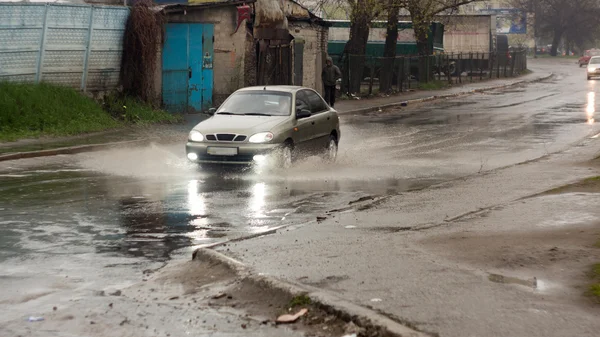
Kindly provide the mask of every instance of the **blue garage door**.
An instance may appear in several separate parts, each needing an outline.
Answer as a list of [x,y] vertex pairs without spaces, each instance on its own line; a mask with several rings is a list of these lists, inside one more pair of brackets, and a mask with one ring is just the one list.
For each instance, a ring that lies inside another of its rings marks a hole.
[[214,24],[167,24],[165,43],[163,50],[162,85],[163,103],[167,110],[173,112],[198,112],[206,110],[212,106],[213,77],[213,42]]

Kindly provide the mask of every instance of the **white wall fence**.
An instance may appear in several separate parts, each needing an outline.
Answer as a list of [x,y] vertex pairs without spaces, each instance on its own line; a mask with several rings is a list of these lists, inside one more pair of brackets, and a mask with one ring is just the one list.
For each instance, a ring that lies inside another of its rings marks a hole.
[[0,81],[27,82],[45,82],[69,86],[85,91],[104,91],[113,89],[118,85],[121,60],[123,35],[130,10],[126,7],[100,6],[65,4],[44,4],[0,3]]

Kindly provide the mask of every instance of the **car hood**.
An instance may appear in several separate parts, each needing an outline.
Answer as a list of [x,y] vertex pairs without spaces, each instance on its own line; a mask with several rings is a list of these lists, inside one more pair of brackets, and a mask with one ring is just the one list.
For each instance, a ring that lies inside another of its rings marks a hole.
[[255,133],[271,131],[276,126],[286,121],[290,116],[243,116],[221,115],[216,115],[194,126],[194,129],[204,134],[223,133],[241,134],[249,136]]

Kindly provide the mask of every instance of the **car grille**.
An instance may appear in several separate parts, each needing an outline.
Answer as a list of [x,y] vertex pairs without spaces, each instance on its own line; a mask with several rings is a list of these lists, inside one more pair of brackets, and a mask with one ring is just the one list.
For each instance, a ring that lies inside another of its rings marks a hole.
[[199,156],[199,160],[202,161],[207,161],[228,162],[240,162],[249,163],[253,161],[253,155],[246,155],[226,156],[210,155],[204,154],[200,154]]
[[233,139],[237,136],[234,134],[217,134],[216,137],[218,141],[233,141]]
[[206,135],[206,139],[209,141],[216,141],[233,142],[242,142],[246,140],[247,136],[243,135],[229,134],[209,134],[211,135]]

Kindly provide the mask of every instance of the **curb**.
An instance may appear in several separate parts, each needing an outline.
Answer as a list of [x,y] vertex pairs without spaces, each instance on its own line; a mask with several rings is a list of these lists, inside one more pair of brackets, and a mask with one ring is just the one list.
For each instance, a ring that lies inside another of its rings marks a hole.
[[292,297],[301,295],[308,296],[311,300],[318,308],[347,322],[351,321],[359,327],[367,329],[374,329],[382,332],[377,336],[394,337],[430,337],[430,335],[425,333],[414,330],[407,326],[369,309],[342,299],[316,288],[303,286],[278,279],[274,277],[257,274],[241,262],[214,250],[205,248],[199,248],[194,251],[192,255],[192,259],[212,262],[221,264],[233,271],[245,281],[251,283],[255,286],[285,293]]
[[122,146],[132,146],[146,144],[152,141],[160,139],[158,138],[149,138],[147,139],[129,141],[115,142],[100,144],[93,144],[60,148],[44,150],[12,153],[0,155],[0,162],[5,161],[49,156],[64,155],[71,155],[86,152],[99,151]]
[[[0,162],[4,161],[42,157],[61,155],[71,155],[86,152],[99,151],[122,146],[131,146],[142,145],[155,140],[159,140],[159,138],[148,138],[139,140],[116,142],[101,144],[94,144],[60,148],[45,150],[12,153],[0,155]],[[432,96],[423,98],[410,100],[365,108],[346,111],[337,111],[341,115],[347,114],[368,113],[383,109],[395,108],[411,104],[415,104],[443,99],[459,97],[487,91],[511,87],[525,83],[536,83],[553,77],[555,73],[550,73],[549,75],[530,80],[523,80],[499,86],[495,86],[483,88],[452,94]]]
[[423,98],[409,100],[387,104],[379,106],[345,111],[337,111],[341,115],[347,114],[368,113],[378,111],[382,109],[387,109],[407,106],[409,104],[415,104],[443,99],[460,97],[492,90],[507,88],[527,83],[534,83],[546,80],[551,78],[556,74],[550,73],[551,74],[530,80],[522,80],[507,84],[476,89],[452,94],[440,95],[436,95]]

